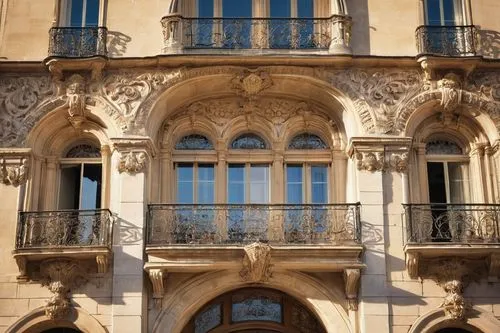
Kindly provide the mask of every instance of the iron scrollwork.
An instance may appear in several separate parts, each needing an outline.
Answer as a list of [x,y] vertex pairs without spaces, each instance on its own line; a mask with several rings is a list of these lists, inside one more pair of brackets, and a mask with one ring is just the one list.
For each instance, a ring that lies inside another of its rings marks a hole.
[[82,57],[105,56],[107,55],[106,47],[107,33],[107,29],[104,27],[52,27],[49,32],[49,56],[58,57]]
[[477,51],[477,42],[478,42],[476,26],[419,26],[416,31],[416,35],[418,54],[423,55],[456,56],[475,56]]

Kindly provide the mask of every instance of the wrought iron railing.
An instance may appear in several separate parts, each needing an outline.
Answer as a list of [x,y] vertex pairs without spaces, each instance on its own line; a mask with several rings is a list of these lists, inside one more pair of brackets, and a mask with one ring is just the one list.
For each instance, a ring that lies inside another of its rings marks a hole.
[[155,246],[173,244],[245,244],[258,241],[279,244],[312,244],[357,243],[361,240],[360,217],[360,204],[352,204],[298,205],[262,205],[258,204],[242,205],[221,204],[213,205],[192,205],[158,204],[149,205],[147,232],[148,236],[147,242],[148,246]]
[[18,222],[17,232],[16,249],[43,248],[74,247],[87,247],[104,246],[110,248],[112,243],[112,213],[108,210],[105,209],[101,210],[72,210],[52,211],[30,212],[20,212]]
[[418,55],[425,55],[448,56],[452,57],[475,56],[478,48],[478,34],[475,26],[421,26],[416,29],[416,36]]
[[55,57],[65,57],[78,58],[98,56],[106,56],[107,54],[106,46],[107,38],[107,28],[103,27],[54,27],[49,30],[49,46],[48,55]]
[[179,48],[192,49],[331,49],[337,46],[349,47],[351,34],[351,18],[347,16],[335,15],[328,18],[187,18],[174,15],[164,17],[162,21],[164,37],[165,52]]
[[407,232],[407,243],[443,242],[466,243],[495,243],[500,242],[499,233],[500,211],[500,205],[495,204],[404,204]]

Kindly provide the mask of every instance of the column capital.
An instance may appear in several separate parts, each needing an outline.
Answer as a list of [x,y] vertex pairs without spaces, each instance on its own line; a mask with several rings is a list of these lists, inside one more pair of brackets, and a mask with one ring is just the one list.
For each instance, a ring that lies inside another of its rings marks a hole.
[[25,183],[29,175],[29,166],[32,158],[32,154],[31,149],[22,148],[18,149],[0,149],[0,184],[11,185],[15,187],[19,186]]
[[145,171],[148,159],[150,160],[156,156],[156,150],[151,139],[147,137],[131,137],[129,138],[122,138],[112,139],[113,150],[120,152],[120,160],[118,166],[119,173],[126,172],[130,174],[134,174]]

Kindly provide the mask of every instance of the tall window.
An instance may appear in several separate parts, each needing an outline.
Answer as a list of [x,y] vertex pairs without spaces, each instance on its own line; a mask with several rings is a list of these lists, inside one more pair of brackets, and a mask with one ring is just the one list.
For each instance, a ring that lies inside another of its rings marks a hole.
[[65,0],[62,12],[62,16],[64,24],[69,27],[97,27],[99,24],[99,0]]
[[270,0],[269,15],[271,19],[270,24],[270,48],[306,48],[314,43],[314,31],[312,18],[314,17],[314,5],[313,0]]
[[320,164],[287,164],[286,169],[286,191],[287,203],[292,204],[302,204],[306,203],[319,204],[323,204],[328,202],[328,166]]
[[246,164],[229,164],[228,169],[228,203],[233,204],[255,203],[260,204],[269,202],[269,165],[265,164],[254,164],[248,163]]
[[464,11],[463,4],[462,0],[425,0],[425,13],[426,25],[445,26],[464,25]]
[[101,209],[102,166],[101,161],[101,155],[99,149],[90,145],[82,144],[71,149],[61,161],[60,183],[59,194],[59,209],[78,209],[82,210],[89,209]]

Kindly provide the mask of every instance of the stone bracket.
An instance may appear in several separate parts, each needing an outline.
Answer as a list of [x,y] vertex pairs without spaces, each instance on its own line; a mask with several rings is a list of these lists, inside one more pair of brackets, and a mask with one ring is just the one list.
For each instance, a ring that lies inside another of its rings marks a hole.
[[0,149],[0,184],[10,185],[16,187],[24,184],[27,180],[29,176],[29,169],[31,157],[31,149]]
[[166,270],[162,269],[153,268],[148,270],[149,277],[152,284],[153,290],[153,297],[154,303],[156,308],[162,308],[162,301],[165,294],[164,280],[167,276]]
[[346,297],[348,304],[348,309],[351,311],[358,311],[358,294],[360,282],[361,269],[353,269],[349,268],[344,270],[343,274],[345,285],[345,291]]

